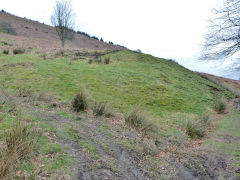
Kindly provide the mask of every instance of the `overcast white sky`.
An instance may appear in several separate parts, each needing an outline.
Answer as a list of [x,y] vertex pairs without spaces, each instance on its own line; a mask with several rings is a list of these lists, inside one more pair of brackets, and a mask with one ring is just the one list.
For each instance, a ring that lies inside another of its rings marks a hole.
[[[118,44],[123,45],[133,50],[140,49],[145,53],[151,54],[158,57],[173,59],[177,60],[179,63],[192,70],[201,71],[219,75],[223,75],[222,71],[218,70],[214,63],[200,63],[196,61],[201,51],[201,45],[204,39],[204,33],[206,32],[207,21],[211,13],[211,9],[222,3],[222,0],[100,0],[72,0],[72,4],[76,17],[75,30],[80,30],[96,36],[101,37],[106,41],[111,41]],[[1,0],[1,4],[0,8],[15,15],[50,24],[50,16],[52,12],[55,0]]]

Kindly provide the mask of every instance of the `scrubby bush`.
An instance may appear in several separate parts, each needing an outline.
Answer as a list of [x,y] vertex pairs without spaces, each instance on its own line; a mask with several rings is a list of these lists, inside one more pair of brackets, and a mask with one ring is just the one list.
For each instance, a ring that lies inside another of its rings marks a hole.
[[110,62],[110,57],[105,57],[104,62],[105,64],[109,64]]
[[79,112],[82,111],[87,110],[87,109],[89,105],[89,98],[87,92],[84,90],[81,91],[81,92],[77,94],[73,100],[72,105],[73,109],[75,112]]
[[214,108],[215,108],[215,111],[220,114],[224,113],[224,112],[226,108],[226,103],[227,103],[225,99],[223,98],[222,98],[218,100],[217,101]]
[[22,54],[26,51],[23,49],[17,48],[19,49],[15,49],[13,50],[13,54],[16,54],[14,55],[18,54]]
[[3,54],[7,54],[5,55],[9,54],[9,50],[3,50]]
[[93,106],[93,111],[94,115],[98,116],[102,116],[104,115],[108,117],[113,116],[112,110],[111,110],[109,106],[106,102],[102,103],[95,102]]

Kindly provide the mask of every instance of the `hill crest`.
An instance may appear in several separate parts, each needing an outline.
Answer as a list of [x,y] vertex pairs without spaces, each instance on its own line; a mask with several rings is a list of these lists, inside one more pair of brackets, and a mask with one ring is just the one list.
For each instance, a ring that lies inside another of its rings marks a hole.
[[[2,10],[0,13],[0,38],[4,40],[5,39],[11,40],[13,42],[13,46],[22,47],[29,47],[41,49],[46,49],[61,48],[61,44],[54,27],[35,21],[13,15]],[[124,49],[122,46],[106,43],[85,35],[79,34],[74,31],[74,38],[71,40],[67,40],[65,48],[68,49],[90,49],[94,50],[109,49]]]

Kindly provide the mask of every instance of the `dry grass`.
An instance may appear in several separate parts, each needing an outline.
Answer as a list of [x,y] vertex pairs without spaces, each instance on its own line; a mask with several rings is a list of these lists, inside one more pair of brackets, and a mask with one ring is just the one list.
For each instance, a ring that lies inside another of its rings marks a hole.
[[191,138],[201,138],[205,136],[206,129],[207,128],[200,123],[201,122],[196,121],[192,120],[194,121],[188,121],[187,123],[186,130],[186,134]]
[[209,126],[210,126],[209,117],[208,115],[202,115],[196,119],[190,120],[187,122],[186,129],[186,134],[191,138],[200,138],[204,137]]
[[0,149],[0,179],[3,179],[9,176],[10,171],[16,171],[18,167],[22,160],[26,159],[32,151],[32,144],[31,133],[28,126],[24,124],[18,120],[18,121],[12,129],[8,132],[6,134],[4,145],[5,146]]
[[148,119],[146,115],[141,112],[138,108],[134,108],[131,110],[126,114],[125,115],[125,123],[129,126],[134,128],[138,130],[145,136],[146,135],[151,135],[149,134],[155,133],[156,126],[153,123],[153,122]]
[[214,107],[216,112],[220,114],[224,113],[224,112],[226,108],[227,103],[226,99],[222,98],[220,99],[216,102],[215,107]]
[[111,108],[110,107],[106,102],[102,103],[95,102],[93,106],[93,111],[94,115],[99,116],[101,116],[106,115],[104,116],[109,117],[113,116],[113,112]]

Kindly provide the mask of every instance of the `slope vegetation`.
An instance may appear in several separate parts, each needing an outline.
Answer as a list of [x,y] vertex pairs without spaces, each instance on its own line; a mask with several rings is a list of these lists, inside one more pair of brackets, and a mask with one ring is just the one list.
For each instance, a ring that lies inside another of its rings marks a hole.
[[[239,172],[239,154],[238,150],[239,138],[238,128],[239,120],[239,112],[230,110],[234,104],[240,104],[236,98],[223,114],[218,114],[213,111],[216,103],[224,97],[226,102],[236,96],[222,86],[183,67],[173,61],[154,57],[150,55],[135,52],[94,40],[79,35],[79,40],[69,41],[66,49],[61,49],[56,45],[58,41],[53,28],[4,13],[0,13],[0,22],[9,18],[8,23],[16,30],[10,33],[0,28],[0,49],[6,50],[0,53],[0,179],[162,179],[236,179]],[[88,108],[75,113],[72,103],[77,94],[83,89],[88,92],[87,100]],[[229,137],[232,142],[231,147],[224,149],[229,142]],[[216,139],[223,142],[212,143]]]

